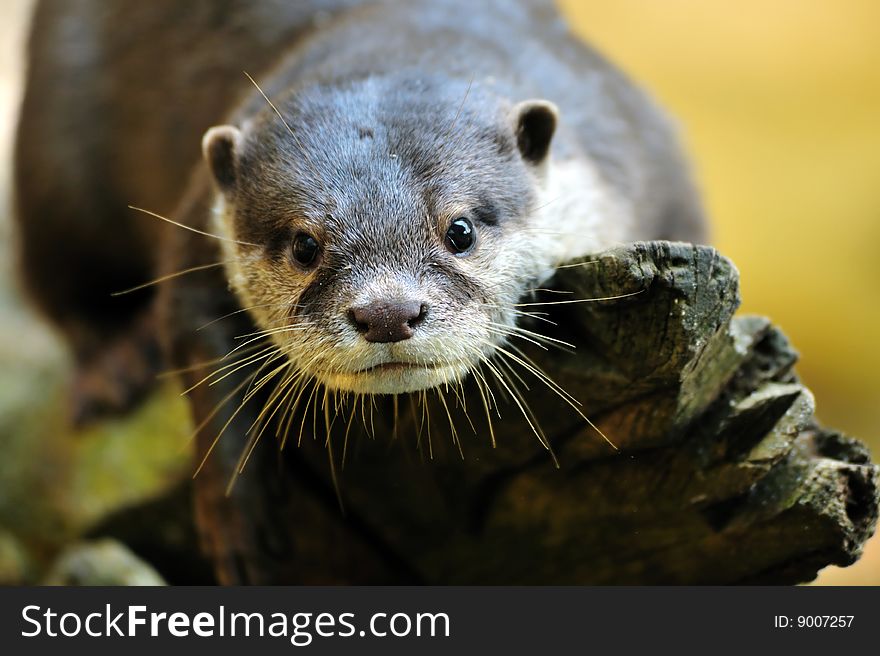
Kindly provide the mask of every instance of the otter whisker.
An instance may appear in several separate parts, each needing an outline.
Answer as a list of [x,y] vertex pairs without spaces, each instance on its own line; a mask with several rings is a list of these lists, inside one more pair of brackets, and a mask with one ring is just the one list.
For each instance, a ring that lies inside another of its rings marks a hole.
[[475,348],[473,349],[480,356],[483,362],[498,381],[507,391],[520,410],[530,427],[542,445],[550,454],[556,466],[560,466],[549,442],[538,425],[536,420],[532,420],[534,416],[512,380],[509,385],[503,375],[492,363],[484,358],[479,350]]
[[240,245],[253,247],[262,248],[259,244],[237,240],[211,233],[183,224],[148,210],[132,205],[128,205],[129,209],[138,211],[176,226],[194,233],[220,240]]
[[536,288],[527,289],[524,293],[532,293],[543,292],[557,294],[572,294],[575,292],[568,290],[557,290],[546,288],[541,288],[540,287]]
[[438,388],[436,388],[437,395],[439,398],[447,416],[453,442],[458,448],[462,460],[464,460],[464,455],[461,442],[454,424],[449,408],[442,390]]
[[296,410],[303,395],[310,382],[313,383],[313,389],[318,383],[314,378],[308,377],[300,387],[295,397],[292,401],[288,411],[288,418],[281,439],[280,450],[283,450],[287,442],[289,436],[293,421],[296,415]]
[[[253,397],[271,378],[265,378],[246,394],[241,402],[225,423],[209,447],[195,471],[192,478],[197,477],[224,433],[235,418]],[[283,365],[274,371],[276,373],[287,365]],[[254,376],[259,373],[258,369]]]
[[460,399],[462,410],[466,420],[470,426],[473,433],[477,435],[478,433],[474,424],[469,415],[466,402],[466,398],[463,381],[460,379],[456,381],[457,384],[453,387],[453,391],[456,395],[457,403]]
[[227,353],[227,357],[233,353],[253,343],[262,341],[269,336],[264,334],[257,332],[259,333],[254,333],[255,336],[242,343],[235,347]]
[[555,326],[559,324],[556,322],[548,318],[549,313],[545,312],[531,312],[519,310],[512,308],[505,308],[509,311],[517,315],[545,322]]
[[[486,416],[490,437],[490,441],[493,449],[497,447],[493,424],[491,415],[490,406],[483,388],[485,380],[480,373],[479,378],[475,375],[474,380],[482,401]],[[476,375],[477,370],[473,370]]]
[[[464,95],[450,124],[446,131],[446,139],[452,136],[455,127],[463,109],[466,101],[471,91],[475,78],[475,73],[472,73],[465,91]],[[452,141],[455,146],[459,140]]]
[[[260,435],[264,431],[274,416],[287,402],[287,406],[278,418],[275,436],[279,437],[286,413],[290,411],[294,397],[298,398],[305,386],[306,374],[301,370],[294,369],[291,362],[288,373],[278,385],[269,398],[249,429],[244,434],[251,432],[259,422],[261,424]],[[283,449],[287,436],[286,432],[278,449]],[[274,404],[274,408],[268,416],[265,415]]]
[[235,340],[254,338],[252,337],[266,337],[278,334],[298,332],[308,329],[307,327],[302,325],[286,325],[278,327],[263,329],[249,333],[244,334],[233,337]]
[[566,264],[559,265],[554,268],[561,269],[576,268],[584,266],[596,264],[602,260],[588,260],[588,261]]
[[512,394],[515,401],[518,399],[522,404],[522,408],[526,415],[529,422],[535,426],[539,433],[541,442],[550,455],[555,467],[560,469],[560,464],[557,458],[554,450],[549,440],[541,427],[536,415],[535,415],[530,406],[526,401],[522,393],[518,388],[512,379],[510,382],[512,389]]
[[259,427],[261,432],[281,406],[281,403],[275,403],[286,396],[289,390],[295,389],[295,384],[300,380],[300,374],[296,371],[290,371],[292,364],[288,362],[284,376],[278,385],[275,386],[263,407],[244,434],[250,434],[255,428]]
[[543,371],[501,347],[496,347],[496,352],[501,355],[510,359],[515,363],[519,364],[543,382],[568,403],[577,410],[577,406],[582,404],[563,389],[545,373]]
[[497,358],[497,364],[504,367],[506,371],[508,371],[511,376],[516,379],[522,384],[526,391],[531,391],[531,389],[524,379],[520,375],[517,371],[513,369],[511,365],[507,361],[502,358]]
[[[268,346],[254,353],[246,354],[232,362],[231,362],[216,369],[188,388],[181,392],[181,396],[185,396],[201,385],[227,370],[232,369],[229,373],[211,382],[213,383],[223,380],[228,375],[236,372],[252,363],[271,356],[273,352],[278,352],[277,348],[273,346]],[[219,359],[222,363],[223,358]]]
[[[288,376],[278,385],[250,427],[245,431],[245,435],[251,434],[240,456],[226,489],[227,496],[230,494],[238,477],[243,473],[245,467],[270,421],[281,406],[277,401],[286,387],[297,379],[293,376]],[[268,416],[265,415],[270,408],[274,408]],[[258,426],[259,430],[255,430]]]
[[471,371],[477,380],[481,382],[488,399],[488,405],[489,409],[494,409],[499,419],[501,419],[500,410],[498,404],[482,370],[482,359]]
[[[168,369],[157,374],[157,378],[162,379],[196,371],[223,362],[227,359],[228,355],[224,355],[217,358],[192,364],[185,367],[174,369]],[[256,345],[243,351],[243,355],[249,353],[259,347]]]
[[159,284],[168,280],[192,273],[222,266],[237,260],[231,261],[217,262],[208,264],[195,266],[169,274],[164,275],[160,277],[124,290],[110,293],[110,297],[116,297],[124,295]]
[[416,393],[407,394],[408,403],[413,427],[419,426],[419,430],[417,434],[416,443],[416,447],[418,448],[420,456],[423,459],[422,451],[419,447],[421,440],[421,427],[419,423],[419,418],[416,409]]
[[554,338],[523,328],[516,326],[507,326],[500,324],[490,322],[487,329],[489,333],[507,337],[515,337],[533,344],[545,351],[552,347],[568,353],[574,353],[576,350],[576,346],[566,341]]
[[269,98],[257,82],[247,71],[243,71],[244,74],[250,81],[280,120],[301,151],[316,180],[323,180],[308,151],[296,133],[273,102]]
[[312,413],[312,437],[313,441],[317,441],[317,427],[318,405],[318,400],[317,387],[316,392],[313,398]]
[[[309,414],[308,409],[316,395],[319,385],[316,379],[310,393],[306,401],[297,442],[298,449],[301,446],[306,420]],[[313,419],[313,440],[315,436],[315,430],[314,417],[316,410],[314,405],[312,413]]]
[[369,395],[370,417],[370,433],[371,439],[375,440],[375,434],[374,420],[375,400],[375,395]]
[[[245,402],[249,400],[267,383],[278,374],[290,366],[290,362],[286,360],[273,369],[256,382],[251,384],[246,391],[244,398]],[[266,360],[257,372],[258,375],[273,360]]]
[[221,401],[217,403],[206,417],[196,426],[187,439],[187,443],[191,442],[207,425],[226,404],[234,396],[251,381],[258,372],[254,372],[246,377],[227,394]]
[[324,397],[321,401],[321,408],[325,413],[330,411],[328,402],[330,395],[330,391],[325,386],[324,391]]
[[366,415],[366,408],[367,400],[366,395],[360,395],[360,408],[361,420],[364,431],[369,432],[371,439],[375,439],[373,435],[370,431]]
[[419,438],[417,442],[417,446],[420,446],[420,442],[422,433],[422,427],[424,427],[426,431],[428,444],[429,459],[433,461],[433,453],[431,433],[430,411],[427,399],[427,390],[422,390],[419,397],[422,410],[422,422],[419,429]]
[[512,346],[523,358],[523,361],[502,349],[498,349],[501,354],[511,358],[529,371],[571,406],[581,418],[607,442],[615,451],[619,450],[616,446],[579,408],[582,404],[554,381],[529,358],[516,347]]
[[[234,362],[234,368],[221,375],[220,377],[208,382],[209,387],[217,384],[244,368],[263,360],[263,364],[258,371],[259,372],[267,365],[271,364],[284,357],[284,354],[278,349],[270,346],[262,352],[256,354],[245,359],[244,363]],[[222,369],[212,373],[197,384],[200,385],[209,380],[210,377],[222,372]],[[188,389],[185,394],[193,390]]]
[[345,510],[339,482],[332,450],[331,430],[332,426],[329,415],[329,406],[326,402],[327,391],[325,390],[324,414],[326,433],[326,440],[325,444],[328,454],[328,458],[330,466],[331,477],[333,485],[341,511],[344,515]]
[[532,312],[518,310],[513,307],[487,303],[486,306],[487,307],[505,312],[510,312],[516,315],[525,317],[548,323],[554,326],[559,325],[555,322],[548,318],[549,313],[540,311]]
[[[314,362],[314,357],[303,365],[295,369],[292,362],[289,363],[292,370],[288,376],[296,381],[285,398],[279,403],[284,403],[284,400],[289,399],[287,407],[278,420],[276,431],[276,438],[280,438],[280,450],[284,449],[300,398],[308,384],[313,380],[311,376],[307,374],[308,369]],[[281,436],[281,429],[285,422],[285,418],[288,416],[283,436]]]
[[[450,390],[450,382],[452,383],[451,390],[456,398],[456,407],[461,406],[469,422],[470,420],[467,414],[467,404],[461,379],[454,377],[450,380],[447,374],[444,378],[443,384],[447,392]],[[439,353],[435,356],[434,361],[439,360],[446,368],[451,369],[455,363],[453,360],[443,354]]]
[[290,374],[291,379],[292,377],[295,381],[283,398],[280,403],[284,405],[284,409],[279,416],[276,424],[275,437],[279,444],[279,450],[283,449],[283,442],[286,437],[286,433],[282,438],[282,429],[285,425],[285,421],[290,413],[294,399],[299,391],[303,389],[305,378],[305,374],[303,371],[294,369]]
[[[262,364],[261,367],[247,376],[213,408],[206,418],[194,430],[190,439],[194,438],[232,397],[241,391],[246,385],[250,385],[270,360]],[[223,432],[238,412],[249,400],[249,396],[246,394],[244,399],[236,410],[215,438],[198,467],[193,475],[194,478],[203,467],[206,462],[208,457],[219,440]],[[256,363],[253,360],[247,364]]]
[[199,326],[194,330],[200,331],[232,316],[258,308],[273,307],[284,307],[288,305],[287,303],[265,303],[242,308],[236,310],[228,313]]
[[605,297],[556,301],[525,303],[520,303],[514,304],[515,307],[538,306],[555,305],[579,303],[604,301],[615,300],[635,296],[644,293],[648,289],[642,289],[635,292]]
[[[541,210],[544,209],[554,203],[558,202],[564,195],[559,195],[532,209],[531,212],[533,213],[537,213]],[[530,229],[526,231],[531,231]]]
[[[543,350],[548,350],[547,346],[543,345],[538,341],[527,336],[519,334],[508,327],[504,325],[503,329],[491,327],[492,323],[488,329],[489,334],[498,335],[505,338],[510,337],[518,337],[535,345]],[[494,325],[500,325],[499,323]]]
[[343,442],[343,447],[341,463],[341,469],[344,470],[346,458],[349,434],[356,415],[356,402],[353,401],[350,416],[346,426]]
[[563,351],[572,353],[576,350],[576,346],[568,342],[554,338],[517,326],[508,326],[489,321],[489,331],[504,336],[517,337],[533,344],[546,351],[548,346],[556,347]]
[[394,394],[392,398],[393,415],[392,434],[392,441],[396,441],[398,439],[399,419],[398,413],[399,409],[399,395]]

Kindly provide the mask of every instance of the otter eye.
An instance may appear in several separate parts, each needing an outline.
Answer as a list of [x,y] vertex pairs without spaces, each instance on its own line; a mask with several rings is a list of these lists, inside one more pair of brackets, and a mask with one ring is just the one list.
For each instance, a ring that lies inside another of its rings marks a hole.
[[300,232],[295,236],[292,247],[292,254],[296,262],[302,266],[307,267],[313,264],[318,254],[320,248],[317,240],[307,233]]
[[472,249],[476,241],[476,237],[473,225],[467,218],[459,217],[452,222],[446,233],[446,237],[445,241],[448,249],[455,254],[462,254],[466,253]]

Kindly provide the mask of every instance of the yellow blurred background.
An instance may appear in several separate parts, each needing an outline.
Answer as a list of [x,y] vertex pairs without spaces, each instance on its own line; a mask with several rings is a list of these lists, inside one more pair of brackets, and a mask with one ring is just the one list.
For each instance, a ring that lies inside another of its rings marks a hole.
[[[713,244],[736,263],[741,273],[743,311],[768,315],[784,329],[802,355],[797,371],[816,395],[819,420],[869,442],[876,461],[880,448],[880,248],[880,2],[873,0],[638,0],[560,0],[577,32],[646,87],[678,120],[713,222]],[[819,582],[841,584],[880,584],[880,540],[875,536],[860,563],[845,570],[827,568]]]
[[[880,6],[876,0],[752,0],[560,0],[575,29],[643,85],[678,119],[713,221],[713,243],[737,264],[742,274],[743,311],[768,315],[784,329],[803,356],[797,370],[815,393],[822,422],[864,439],[880,454],[880,314],[880,268],[873,254],[880,238]],[[0,195],[4,210],[0,216],[0,363],[0,430],[10,427],[29,435],[5,450],[13,481],[46,481],[49,497],[41,502],[53,513],[64,505],[79,507],[79,515],[62,526],[49,521],[29,543],[46,544],[97,514],[112,492],[120,499],[134,499],[178,473],[185,409],[166,392],[126,423],[112,423],[68,441],[56,409],[63,404],[63,356],[54,340],[21,306],[21,297],[11,284],[8,190],[9,148],[20,91],[22,49],[30,0],[5,0],[0,11]],[[829,567],[820,576],[819,583],[880,584],[880,539],[874,537],[860,563],[844,570]],[[131,424],[142,426],[142,444],[162,436],[144,481],[133,478],[124,445],[132,439]],[[73,474],[62,462],[92,460],[101,464],[98,482]],[[28,493],[25,486],[0,490],[0,509],[10,513]],[[36,382],[26,384],[20,372],[26,371]],[[22,401],[38,390],[38,402]]]

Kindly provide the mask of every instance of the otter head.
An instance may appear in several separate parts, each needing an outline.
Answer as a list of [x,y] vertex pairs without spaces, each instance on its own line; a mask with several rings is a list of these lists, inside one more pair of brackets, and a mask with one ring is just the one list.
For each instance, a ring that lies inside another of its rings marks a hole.
[[218,190],[217,230],[226,236],[229,280],[241,303],[296,367],[332,389],[365,393],[402,393],[438,386],[462,378],[506,340],[517,314],[515,303],[552,265],[545,237],[533,222],[557,117],[554,104],[539,99],[510,103],[482,89],[447,80],[372,78],[354,83],[298,90],[271,106],[250,113],[239,125],[210,128],[203,140],[204,154]]

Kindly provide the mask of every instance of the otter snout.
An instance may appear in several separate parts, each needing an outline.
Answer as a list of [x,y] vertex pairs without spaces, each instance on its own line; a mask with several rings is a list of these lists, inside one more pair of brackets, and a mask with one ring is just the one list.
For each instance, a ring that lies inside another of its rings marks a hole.
[[351,308],[348,313],[348,318],[355,328],[367,341],[377,343],[386,343],[397,342],[409,339],[413,336],[413,329],[423,322],[428,310],[428,305],[419,301],[404,299],[393,299],[374,302],[361,306]]

